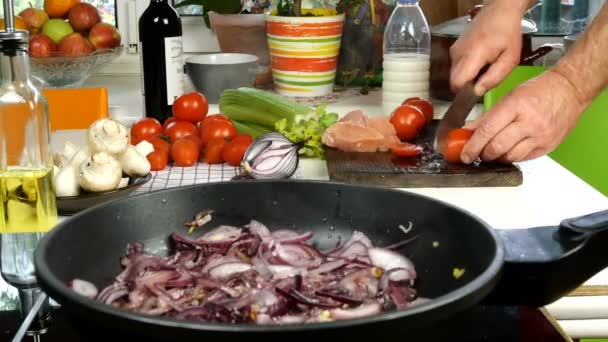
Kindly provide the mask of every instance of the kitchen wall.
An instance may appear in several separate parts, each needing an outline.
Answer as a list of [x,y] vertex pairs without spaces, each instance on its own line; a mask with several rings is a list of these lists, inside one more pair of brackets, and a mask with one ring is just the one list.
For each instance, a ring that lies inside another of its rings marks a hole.
[[434,25],[457,17],[467,15],[468,10],[478,4],[482,4],[482,0],[422,0],[420,4],[430,25]]

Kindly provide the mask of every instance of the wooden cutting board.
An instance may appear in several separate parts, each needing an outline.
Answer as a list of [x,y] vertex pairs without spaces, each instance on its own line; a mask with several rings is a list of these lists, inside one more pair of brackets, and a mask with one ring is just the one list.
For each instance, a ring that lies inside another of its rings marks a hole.
[[477,166],[460,164],[452,164],[446,163],[442,156],[432,149],[432,140],[439,121],[435,120],[427,126],[414,142],[424,147],[425,151],[419,156],[406,158],[395,156],[389,152],[362,153],[344,152],[331,148],[326,148],[326,160],[330,180],[349,183],[376,185],[404,188],[435,187],[510,187],[522,185],[523,177],[521,170],[516,166],[512,164],[488,163],[484,162]]

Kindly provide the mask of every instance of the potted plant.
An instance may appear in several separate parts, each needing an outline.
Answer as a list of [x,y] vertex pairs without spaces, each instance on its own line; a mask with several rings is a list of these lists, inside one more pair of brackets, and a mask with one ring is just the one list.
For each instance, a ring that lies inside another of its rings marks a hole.
[[207,27],[211,28],[216,34],[221,52],[228,53],[244,53],[256,55],[260,58],[259,63],[264,66],[268,66],[270,62],[269,53],[267,44],[264,11],[269,5],[269,0],[184,0],[175,5],[176,9],[188,6],[198,6],[202,7],[202,11]]
[[275,87],[278,93],[286,96],[301,97],[309,97],[324,96],[332,93],[333,89],[345,16],[332,8],[322,8],[302,9],[301,0],[279,0],[275,10],[266,14],[266,30],[271,59],[271,67]]

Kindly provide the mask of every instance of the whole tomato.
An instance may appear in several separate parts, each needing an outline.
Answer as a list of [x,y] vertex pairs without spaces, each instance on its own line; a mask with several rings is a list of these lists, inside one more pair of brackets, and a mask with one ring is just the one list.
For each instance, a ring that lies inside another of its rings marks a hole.
[[422,152],[422,148],[418,145],[406,142],[400,142],[402,143],[395,144],[390,148],[391,152],[396,155],[398,156],[405,157],[409,157],[416,156]]
[[219,164],[224,163],[222,156],[222,151],[227,142],[224,138],[215,138],[210,140],[205,149],[204,158],[203,156],[203,161],[208,164]]
[[168,141],[169,137],[161,135],[157,135],[157,136],[151,138],[147,140],[148,142],[152,144],[154,148],[154,152],[163,151],[167,156],[167,162],[171,161],[170,155],[171,145]]
[[163,129],[159,121],[153,118],[145,118],[138,121],[132,126],[130,131],[131,137],[131,144],[136,145],[142,141],[146,140],[162,133]]
[[193,123],[197,123],[203,120],[206,115],[207,115],[209,106],[207,100],[204,95],[198,92],[192,92],[194,93],[185,94],[176,99],[173,104],[173,116],[179,121],[187,121]]
[[212,114],[214,115],[209,115],[204,118],[200,125],[203,126],[211,122],[216,121],[224,121],[231,122],[231,120],[227,117],[225,115],[219,114]]
[[238,133],[235,127],[231,122],[227,121],[219,120],[214,121],[201,125],[200,129],[200,137],[204,148],[212,139],[217,138],[224,138],[229,140],[235,137]]
[[162,150],[156,150],[153,152],[147,155],[147,158],[151,165],[151,169],[152,171],[156,171],[163,170],[167,165],[169,161],[169,152],[168,150],[164,150],[160,149]]
[[420,110],[409,105],[403,105],[394,110],[389,120],[396,130],[398,138],[403,141],[409,141],[415,138],[425,125],[426,123],[426,119]]
[[226,163],[227,163],[231,166],[237,167],[240,165],[244,155],[248,147],[249,147],[253,140],[251,136],[245,135],[239,135],[225,145],[222,152],[222,157]]
[[419,97],[410,97],[403,101],[402,105],[405,105],[415,101],[421,100],[421,98]]
[[198,128],[193,123],[185,121],[176,121],[167,127],[164,133],[171,139],[171,142],[176,142],[177,140],[198,134]]
[[166,119],[163,125],[163,131],[166,131],[169,126],[176,121],[176,118],[174,117],[170,117]]
[[198,144],[192,139],[185,138],[177,140],[172,144],[171,151],[171,156],[177,166],[186,167],[195,165],[199,161],[200,151]]
[[464,146],[469,140],[473,134],[473,130],[463,128],[451,130],[448,134],[446,144],[443,153],[445,160],[450,163],[460,163],[462,150]]
[[428,101],[424,100],[413,100],[406,104],[418,109],[422,112],[426,119],[428,123],[432,121],[434,116],[434,109],[432,103]]
[[197,133],[197,135],[192,135],[185,138],[188,139],[195,141],[199,147],[199,149],[202,149],[202,142],[200,138]]

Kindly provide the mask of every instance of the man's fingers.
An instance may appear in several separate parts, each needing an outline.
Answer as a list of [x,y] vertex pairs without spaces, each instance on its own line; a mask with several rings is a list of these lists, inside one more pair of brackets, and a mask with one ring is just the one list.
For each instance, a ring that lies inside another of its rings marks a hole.
[[514,56],[507,51],[504,51],[492,65],[484,75],[482,75],[476,84],[474,89],[477,96],[483,96],[488,90],[493,88],[499,84],[517,65],[519,61],[518,56]]
[[528,137],[519,142],[512,148],[506,153],[501,156],[498,160],[504,163],[512,163],[521,161],[525,160],[528,155],[533,151],[536,146],[532,138]]
[[[529,136],[525,126],[520,122],[516,121],[508,125],[493,138],[490,140],[481,153],[481,159],[490,161],[495,160],[512,150],[517,144]],[[527,153],[522,156],[523,158]]]
[[472,53],[464,56],[453,66],[451,71],[450,78],[451,87],[453,92],[458,92],[468,81],[472,80],[476,77],[479,72],[481,68],[487,64],[486,58],[483,57],[482,53],[478,53],[472,54]]
[[463,148],[461,158],[464,163],[469,164],[479,156],[490,140],[494,138],[497,134],[513,121],[517,114],[509,105],[509,101],[505,102],[504,101],[496,105],[495,107],[480,118],[478,126],[471,138]]

